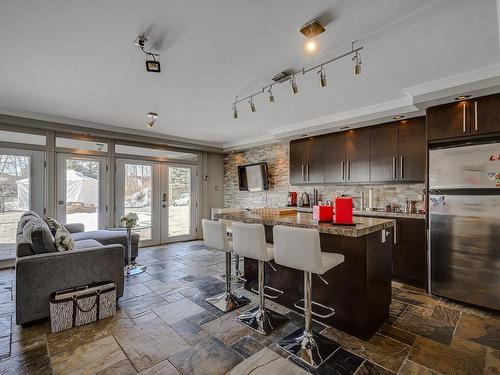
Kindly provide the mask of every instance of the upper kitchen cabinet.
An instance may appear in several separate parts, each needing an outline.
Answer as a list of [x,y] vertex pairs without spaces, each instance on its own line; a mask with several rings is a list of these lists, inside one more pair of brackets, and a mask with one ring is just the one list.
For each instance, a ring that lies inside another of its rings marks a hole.
[[399,159],[397,160],[398,168],[397,174],[400,181],[425,181],[426,175],[426,121],[425,117],[418,117],[398,122],[398,143]]
[[397,168],[398,158],[398,124],[395,122],[369,128],[370,130],[370,181],[379,182],[396,181],[398,178]]
[[467,136],[470,134],[470,120],[471,104],[467,101],[461,101],[444,105],[427,108],[427,123],[428,141]]
[[292,141],[290,143],[289,163],[290,184],[319,183],[324,183],[324,166],[323,141],[321,137],[311,137],[311,138]]
[[427,119],[428,141],[445,140],[450,138],[471,137],[493,133],[500,133],[500,94],[491,95],[433,107],[427,108]]
[[367,182],[370,178],[370,128],[361,128],[359,129],[351,130],[346,132],[346,178],[345,182],[351,183],[352,182]]
[[323,138],[324,148],[324,178],[326,183],[340,183],[346,181],[346,136],[344,132],[339,133],[335,133],[327,135]]
[[473,111],[473,117],[471,125],[471,134],[480,134],[500,132],[500,94],[491,95],[470,100],[474,108]]

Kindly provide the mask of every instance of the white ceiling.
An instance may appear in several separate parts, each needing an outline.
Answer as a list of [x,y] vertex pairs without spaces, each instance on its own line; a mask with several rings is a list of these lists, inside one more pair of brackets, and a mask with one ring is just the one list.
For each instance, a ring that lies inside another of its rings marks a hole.
[[[448,96],[481,78],[490,87],[500,75],[500,60],[496,0],[440,0],[252,0],[155,0],[141,1],[13,0],[0,2],[0,31],[3,41],[0,62],[0,113],[98,125],[102,124],[145,130],[146,112],[158,112],[160,116],[153,131],[230,149],[314,130],[324,131],[345,123],[360,123],[390,116],[395,113],[412,113],[422,109],[414,99],[418,93],[424,102],[426,93],[442,92]],[[320,89],[317,74],[298,75],[299,95],[293,95],[288,83],[274,89],[275,103],[269,104],[265,95],[256,97],[257,113],[251,113],[246,102],[240,108],[238,121],[232,118],[231,104],[236,95],[245,96],[259,89],[281,70],[306,68],[350,49],[351,41],[357,39],[362,46],[363,72],[362,76],[353,76],[350,57],[326,66],[328,86]],[[132,43],[139,33],[145,33],[161,54],[162,74],[145,73],[144,57]],[[316,17],[324,21],[327,31],[318,37],[319,50],[311,56],[304,49],[305,38],[298,32],[299,26]]]

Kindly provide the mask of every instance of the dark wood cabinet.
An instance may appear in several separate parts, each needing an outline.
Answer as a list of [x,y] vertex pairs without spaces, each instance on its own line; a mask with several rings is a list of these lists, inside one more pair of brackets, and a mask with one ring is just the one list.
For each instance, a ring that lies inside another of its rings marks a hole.
[[307,139],[301,139],[290,142],[289,155],[289,173],[290,185],[305,183],[305,170],[306,148]]
[[398,146],[399,158],[397,161],[397,173],[399,181],[425,181],[426,175],[426,153],[427,149],[426,138],[426,121],[425,116],[411,119],[399,121],[398,126]]
[[322,137],[314,137],[312,138],[290,141],[289,164],[290,184],[319,183],[324,183],[324,162],[323,139]]
[[346,132],[346,182],[367,182],[370,178],[370,132],[369,128],[362,128],[358,129],[352,130]]
[[471,125],[471,134],[483,134],[500,132],[500,95],[496,94],[497,95],[491,95],[471,100],[471,103],[473,107],[473,117]]
[[459,137],[470,135],[470,120],[471,104],[467,101],[461,101],[439,106],[427,108],[427,122],[428,140],[436,140]]
[[426,237],[425,220],[419,219],[396,218],[396,240],[393,246],[393,276],[413,285],[421,287],[425,287],[426,281]]
[[398,152],[398,123],[394,122],[383,125],[370,128],[370,181],[377,182],[396,181],[398,178],[397,170]]
[[339,133],[335,133],[325,136],[323,140],[324,144],[324,181],[327,183],[334,183],[345,182],[346,176],[346,137],[344,132]]

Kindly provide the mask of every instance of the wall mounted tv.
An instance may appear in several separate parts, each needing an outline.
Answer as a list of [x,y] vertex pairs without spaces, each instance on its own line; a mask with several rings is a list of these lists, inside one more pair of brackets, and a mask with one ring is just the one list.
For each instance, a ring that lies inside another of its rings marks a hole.
[[245,191],[251,191],[253,192],[267,190],[269,189],[268,170],[266,161],[261,163],[258,163],[238,166],[238,171],[239,189]]

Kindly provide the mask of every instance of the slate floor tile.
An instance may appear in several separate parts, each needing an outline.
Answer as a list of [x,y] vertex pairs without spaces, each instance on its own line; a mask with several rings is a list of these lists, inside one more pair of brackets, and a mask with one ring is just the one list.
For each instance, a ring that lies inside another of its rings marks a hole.
[[264,348],[264,345],[260,343],[253,338],[249,336],[245,336],[240,339],[231,345],[231,348],[237,352],[241,355],[246,358],[250,357]]
[[280,356],[274,352],[266,348],[264,348],[248,358],[230,371],[227,375],[269,375],[273,374],[302,375],[306,375],[310,373],[290,361]]
[[458,338],[465,339],[500,351],[500,319],[492,318],[486,318],[474,315],[463,313],[458,324],[455,335]]

